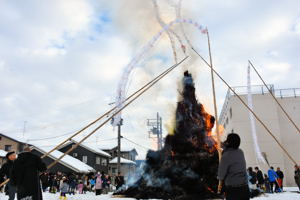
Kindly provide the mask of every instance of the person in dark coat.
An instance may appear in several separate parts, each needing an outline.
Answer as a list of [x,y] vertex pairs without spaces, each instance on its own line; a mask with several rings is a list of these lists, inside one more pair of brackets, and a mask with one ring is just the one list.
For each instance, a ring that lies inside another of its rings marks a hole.
[[271,191],[270,182],[268,177],[267,174],[264,174],[264,178],[265,192],[267,193],[271,193]]
[[71,196],[71,194],[75,195],[76,183],[77,185],[76,176],[73,174],[71,174],[68,179],[69,183],[69,192],[68,192]]
[[300,169],[298,165],[295,165],[295,169],[294,178],[297,185],[299,189],[300,192]]
[[263,189],[264,185],[264,179],[262,171],[257,167],[255,167],[255,169],[257,180],[257,187],[261,189]]
[[47,169],[45,163],[42,162],[41,158],[34,154],[30,152],[32,150],[28,147],[24,148],[24,152],[20,153],[14,164],[14,166],[12,170],[12,174],[11,179],[13,184],[16,186],[17,190],[17,199],[20,200],[26,199],[35,200],[42,200],[42,194],[39,177],[39,173],[44,171]]
[[122,187],[125,183],[123,175],[122,177],[120,172],[119,171],[118,176],[116,176],[115,180],[116,188],[117,190]]
[[276,173],[278,177],[278,181],[277,179],[279,187],[279,189],[280,187],[282,192],[283,188],[283,183],[284,175],[280,168],[278,166],[277,169]]
[[[218,179],[222,182],[220,183],[225,183],[226,200],[250,200],[250,193],[248,183],[248,178],[246,168],[246,163],[243,151],[239,147],[241,141],[239,135],[235,133],[230,133],[227,137],[226,141],[224,143],[224,149],[221,160],[219,165],[218,174]],[[222,187],[218,187],[218,192],[221,192]]]
[[257,177],[255,172],[254,172],[252,167],[249,167],[248,169],[248,173],[250,177],[249,180],[249,181],[252,185],[256,185],[257,181]]
[[42,184],[42,189],[44,193],[49,186],[49,177],[48,173],[45,172],[40,175],[40,179]]
[[[0,170],[0,176],[3,181],[5,176],[8,180],[11,176],[11,174],[13,167],[14,162],[16,159],[16,153],[14,152],[8,152],[6,155],[7,162],[4,164],[3,165]],[[8,182],[8,184],[6,186],[6,190],[8,194],[9,197],[8,200],[13,200],[15,199],[16,189],[11,183],[12,182]]]

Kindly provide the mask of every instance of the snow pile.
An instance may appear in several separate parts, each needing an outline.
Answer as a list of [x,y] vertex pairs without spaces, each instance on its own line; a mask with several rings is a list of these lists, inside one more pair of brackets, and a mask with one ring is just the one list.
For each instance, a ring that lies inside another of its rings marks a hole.
[[[122,157],[120,161],[122,165],[123,164],[132,164],[136,165],[136,163],[134,161],[123,158]],[[118,160],[118,158],[116,157],[109,162],[111,164],[117,164]]]
[[[67,155],[66,155],[58,162],[72,169],[77,172],[82,173],[88,173],[92,171],[96,171],[93,168],[77,159],[71,156]],[[56,150],[49,155],[49,157],[55,160],[64,154],[61,152]],[[35,149],[40,152],[44,154],[47,152],[48,152],[52,149],[50,148],[40,147],[34,146],[33,149]]]
[[[267,194],[264,196],[256,198],[253,199],[255,200],[300,200],[300,194],[294,192],[299,190],[297,189],[299,188],[284,188],[285,192],[278,194]],[[67,200],[135,200],[132,198],[112,198],[111,195],[103,195],[97,196],[96,197],[94,193],[89,193],[85,194],[76,194],[75,196],[71,195],[67,195]],[[53,194],[46,192],[47,193],[43,193],[43,199],[46,200],[59,200],[59,193]],[[4,200],[8,198],[7,196],[6,196],[2,193],[0,193],[0,200]]]

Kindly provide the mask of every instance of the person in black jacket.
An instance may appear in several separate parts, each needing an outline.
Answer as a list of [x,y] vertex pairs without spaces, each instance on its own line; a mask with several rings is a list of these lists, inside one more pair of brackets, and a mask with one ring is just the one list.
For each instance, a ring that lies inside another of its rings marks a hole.
[[253,185],[256,185],[257,181],[257,177],[255,172],[254,172],[252,167],[249,167],[248,170],[248,174],[250,178],[249,182]]
[[[0,170],[0,175],[1,179],[4,179],[5,176],[7,179],[11,177],[11,173],[13,166],[14,162],[16,159],[16,153],[14,152],[8,152],[6,155],[7,162],[4,164],[3,165]],[[6,191],[8,192],[8,196],[9,196],[8,200],[14,200],[15,198],[16,188],[10,183],[12,182],[8,182],[8,184],[6,186]]]
[[40,179],[42,184],[42,189],[44,193],[49,186],[49,174],[46,172],[45,172],[40,175]]
[[119,171],[118,176],[116,176],[115,181],[116,186],[116,190],[120,190],[118,189],[121,188],[125,183],[123,175],[122,177],[121,174]]
[[295,181],[299,189],[300,192],[300,167],[297,165],[295,165],[295,174],[294,175]]
[[264,179],[262,171],[257,167],[255,167],[256,174],[257,180],[257,187],[261,189],[265,188],[264,187]]
[[30,152],[32,150],[28,147],[26,147],[23,152],[19,154],[17,159],[14,164],[12,171],[11,178],[12,184],[16,185],[17,191],[17,199],[20,200],[26,199],[35,200],[42,200],[42,193],[40,184],[39,173],[44,171],[47,169],[45,163],[42,162],[41,158],[34,154]]
[[277,179],[278,183],[278,184],[281,189],[282,192],[283,188],[283,181],[284,175],[280,168],[278,166],[277,169],[276,173],[278,176],[278,181]]

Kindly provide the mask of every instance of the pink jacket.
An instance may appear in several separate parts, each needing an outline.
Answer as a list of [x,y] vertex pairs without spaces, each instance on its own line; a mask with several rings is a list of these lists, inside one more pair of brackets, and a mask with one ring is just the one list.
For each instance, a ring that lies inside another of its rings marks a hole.
[[95,189],[102,189],[102,181],[100,176],[99,175],[96,179]]
[[80,191],[82,191],[84,186],[81,182],[79,185],[78,183],[77,189]]

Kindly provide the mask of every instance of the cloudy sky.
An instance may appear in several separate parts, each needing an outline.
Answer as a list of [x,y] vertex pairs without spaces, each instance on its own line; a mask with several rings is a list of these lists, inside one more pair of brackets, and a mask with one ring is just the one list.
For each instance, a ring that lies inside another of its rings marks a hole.
[[[152,0],[102,0],[56,0],[46,1],[30,0],[26,1],[0,0],[0,132],[18,138],[22,138],[24,121],[26,121],[25,139],[29,142],[47,146],[54,145],[106,111],[115,98],[118,84],[126,65],[140,52],[143,47],[161,28],[156,20]],[[299,55],[300,35],[300,9],[298,0],[275,1],[265,0],[182,0],[182,18],[191,18],[209,29],[212,45],[212,52],[215,67],[232,86],[246,85],[247,60],[251,59],[267,82],[274,84],[276,88],[300,87],[300,59]],[[191,59],[184,65],[172,73],[124,111],[123,136],[139,144],[139,146],[127,141],[125,145],[135,146],[143,159],[147,148],[155,148],[154,141],[149,140],[146,119],[155,117],[156,112],[160,112],[166,128],[172,120],[178,95],[177,88],[185,68],[191,70],[196,79],[198,101],[203,102],[209,112],[213,112],[209,70],[192,52],[188,51]],[[135,67],[129,79],[127,94],[132,92],[174,63],[172,52],[168,38],[164,35]],[[109,123],[87,141],[104,146],[110,143],[116,143],[116,131]],[[194,46],[207,58],[207,45],[205,36],[188,24],[184,24],[185,31]],[[162,17],[167,23],[176,17],[173,6],[177,0],[158,0]],[[216,78],[218,107],[220,111],[226,94],[227,88]],[[177,44],[178,57],[183,58],[179,45]],[[179,27],[175,25],[174,30],[182,37]],[[253,84],[260,84],[257,78],[253,77]],[[44,138],[52,138],[47,140],[38,140]]]

